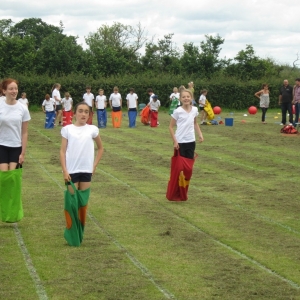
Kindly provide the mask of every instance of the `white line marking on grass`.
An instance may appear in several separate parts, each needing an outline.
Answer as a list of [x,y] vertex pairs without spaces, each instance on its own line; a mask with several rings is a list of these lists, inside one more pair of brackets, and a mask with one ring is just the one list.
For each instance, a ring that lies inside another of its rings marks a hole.
[[196,230],[197,231],[205,235],[215,242],[216,243],[243,258],[248,261],[257,266],[268,273],[273,275],[279,279],[287,283],[293,287],[297,289],[300,289],[300,285],[297,283],[291,280],[286,278],[267,267],[259,262],[251,258],[245,254],[235,249],[219,240],[203,230],[190,222],[172,210],[165,207],[164,205],[153,199],[152,199],[127,183],[119,179],[111,174],[106,172],[102,170],[100,170],[100,172],[114,179],[119,182],[119,183],[128,187],[143,197],[159,205],[185,223]]
[[[229,204],[238,208],[243,211],[247,212],[255,217],[276,225],[300,236],[300,232],[287,225],[278,222],[266,216],[262,215],[243,206],[235,203],[222,197],[221,199],[219,198],[222,202]],[[199,188],[192,185],[190,188],[193,189],[200,191],[205,194],[209,196],[211,196],[211,192],[209,193]],[[133,158],[118,154],[120,156],[131,161],[133,161],[139,164],[141,163]],[[160,175],[162,175],[162,173],[158,171],[152,169],[151,171]],[[164,177],[169,179],[169,175],[164,175]],[[240,180],[234,177],[230,177],[238,181],[240,181]]]
[[130,259],[133,264],[142,272],[142,274],[146,276],[161,293],[168,299],[176,299],[175,296],[159,284],[158,284],[154,278],[154,277],[148,269],[124,247],[106,230],[102,226],[96,218],[90,213],[88,213],[88,214],[90,218],[94,223],[119,249],[125,251],[126,256]]
[[40,300],[44,300],[48,299],[45,289],[34,266],[30,255],[24,241],[21,233],[16,223],[15,222],[13,227],[17,240],[17,241],[24,258],[25,264],[30,275],[35,285],[36,293],[37,293]]
[[[148,279],[167,299],[172,299],[176,300],[175,296],[166,289],[159,284],[154,278],[150,271],[133,255],[121,244],[106,230],[102,227],[97,219],[89,212],[88,211],[88,216],[99,229],[116,245],[119,249],[124,251],[126,255],[130,260]],[[65,190],[64,189],[60,183],[49,173],[45,167],[34,158],[33,158],[31,154],[27,152],[31,159],[33,159],[48,176],[63,190]]]

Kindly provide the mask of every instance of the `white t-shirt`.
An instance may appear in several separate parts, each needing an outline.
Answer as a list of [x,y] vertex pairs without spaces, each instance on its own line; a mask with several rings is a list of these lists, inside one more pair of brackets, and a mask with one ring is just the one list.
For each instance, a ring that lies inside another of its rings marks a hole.
[[118,107],[122,106],[121,103],[121,97],[120,93],[112,93],[110,96],[109,100],[112,101],[112,106],[114,107]]
[[105,95],[98,95],[96,98],[96,105],[97,109],[105,109],[106,105],[107,99]]
[[4,101],[0,101],[0,145],[10,147],[18,147],[22,146],[22,123],[30,120],[31,118],[27,107],[19,102],[13,105],[9,105]]
[[72,107],[73,101],[71,97],[67,98],[69,99],[63,98],[61,102],[63,106],[65,111],[70,111]]
[[83,126],[75,126],[74,123],[66,126],[61,129],[61,135],[68,140],[66,154],[66,167],[69,174],[80,173],[93,173],[94,153],[94,140],[99,134],[99,130],[96,126],[87,124]]
[[6,100],[6,97],[4,96],[0,96],[0,102]]
[[170,99],[173,100],[175,98],[177,98],[179,101],[180,97],[180,93],[173,93],[170,95]]
[[27,98],[19,98],[18,101],[23,104],[27,106],[28,104],[29,103]]
[[153,110],[158,111],[158,109],[160,106],[160,100],[157,99],[154,103],[153,98],[150,102],[150,110]]
[[128,107],[131,108],[137,108],[137,101],[138,97],[136,93],[132,93],[134,94],[129,93],[128,95],[127,93],[126,99],[128,102]]
[[91,108],[93,105],[94,95],[91,93],[87,94],[89,93],[85,93],[83,96],[83,98],[84,102],[86,102]]
[[42,106],[44,106],[46,111],[49,112],[54,111],[54,104],[57,102],[52,98],[48,99],[50,100],[46,100],[46,99],[43,101]]
[[206,96],[202,94],[199,99],[199,105],[200,107],[204,107],[206,102]]
[[58,105],[61,105],[61,101],[57,101],[55,98],[56,95],[57,99],[61,100],[61,96],[59,90],[55,88],[52,92],[52,97],[55,101],[57,106]]
[[176,130],[175,136],[177,140],[178,143],[187,143],[195,141],[194,119],[198,116],[198,111],[197,107],[192,106],[192,110],[188,113],[181,107],[176,108],[173,113],[171,116],[176,120],[177,129]]

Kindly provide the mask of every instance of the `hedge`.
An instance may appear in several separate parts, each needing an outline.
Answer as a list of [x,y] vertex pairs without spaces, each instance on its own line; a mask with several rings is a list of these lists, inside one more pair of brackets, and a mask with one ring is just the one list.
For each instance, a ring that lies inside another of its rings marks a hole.
[[[125,105],[126,101],[126,96],[129,91],[129,88],[133,87],[139,98],[139,103],[148,103],[150,96],[146,93],[147,88],[152,88],[159,98],[163,106],[167,106],[171,94],[174,86],[186,85],[192,78],[184,78],[180,76],[168,75],[164,75],[150,76],[146,74],[139,76],[132,75],[116,77],[102,78],[96,79],[79,74],[72,74],[67,76],[52,78],[46,75],[38,76],[17,74],[19,75],[12,74],[11,77],[16,78],[19,82],[19,93],[26,92],[30,104],[40,105],[44,99],[45,94],[51,94],[52,85],[57,82],[61,84],[61,91],[62,97],[68,90],[75,103],[81,101],[87,84],[92,86],[92,92],[96,97],[99,88],[103,88],[108,99],[114,86],[118,86]],[[217,105],[223,108],[233,109],[238,110],[247,108],[252,105],[259,106],[259,101],[253,94],[261,89],[262,80],[252,81],[239,81],[233,78],[222,78],[213,80],[199,79],[194,79],[195,91],[195,99],[199,100],[200,90],[204,88],[208,90],[207,97],[213,106]],[[274,79],[268,82],[270,91],[270,107],[278,107],[278,103],[279,89],[282,84],[282,79]]]

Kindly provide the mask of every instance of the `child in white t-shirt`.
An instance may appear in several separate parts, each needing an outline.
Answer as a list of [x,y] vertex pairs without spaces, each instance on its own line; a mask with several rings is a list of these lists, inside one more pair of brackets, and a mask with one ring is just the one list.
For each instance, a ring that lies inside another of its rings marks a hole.
[[107,122],[107,114],[106,110],[107,104],[107,99],[105,95],[104,96],[104,91],[103,89],[99,89],[99,95],[97,95],[95,102],[95,106],[97,109],[97,114],[98,128],[106,128]]
[[137,108],[138,104],[138,97],[133,88],[130,88],[129,92],[126,97],[127,103],[128,115],[129,123],[129,127],[132,128],[136,127]]
[[[197,122],[198,111],[197,107],[192,106],[191,103],[193,97],[193,93],[189,90],[182,90],[180,94],[180,100],[182,105],[176,109],[171,116],[172,117],[170,122],[169,129],[174,145],[175,149],[179,150],[181,156],[193,159],[196,145],[195,140],[195,130],[200,142],[203,142],[203,136],[199,126]],[[174,127],[177,126],[176,132],[174,135]]]
[[45,123],[45,127],[46,129],[50,129],[54,128],[55,124],[56,115],[55,110],[56,112],[56,102],[52,97],[51,99],[49,94],[45,94],[45,99],[42,104],[42,109],[43,111],[46,115]]
[[[103,154],[103,148],[101,139],[99,134],[99,130],[96,126],[87,124],[90,113],[90,108],[88,104],[84,102],[80,102],[75,107],[74,111],[75,123],[65,126],[61,130],[62,139],[60,153],[60,158],[63,174],[64,181],[69,184],[68,187],[69,191],[74,194],[75,192],[70,184],[71,180],[77,190],[86,191],[88,196],[85,200],[87,205],[91,183],[91,179],[96,170],[96,168]],[[86,205],[84,210],[79,213],[78,220],[83,226],[85,225],[86,211]],[[98,151],[95,158],[94,147],[94,142],[96,143]]]
[[179,95],[178,89],[179,88],[175,87],[173,89],[173,93],[169,96],[171,97],[169,97],[171,102],[175,99],[179,99],[180,97],[180,93]]
[[122,98],[120,93],[118,87],[114,87],[113,92],[110,96],[109,101],[110,106],[111,108],[114,112],[119,111],[122,109]]
[[59,83],[55,83],[52,88],[52,98],[55,100],[56,104],[55,102],[56,120],[57,118],[59,122],[59,126],[62,126],[62,111],[61,98],[60,91],[61,85]]
[[24,105],[26,105],[28,108],[29,103],[27,97],[26,99],[26,94],[24,91],[21,95],[21,96],[22,97],[17,100]]
[[200,124],[204,124],[203,123],[205,120],[207,116],[207,114],[205,110],[204,109],[206,106],[206,96],[208,91],[205,89],[204,89],[199,93],[201,94],[199,100],[200,116]]
[[61,102],[64,110],[66,112],[68,112],[72,110],[73,101],[71,97],[69,92],[66,92],[64,96],[65,96],[62,100]]

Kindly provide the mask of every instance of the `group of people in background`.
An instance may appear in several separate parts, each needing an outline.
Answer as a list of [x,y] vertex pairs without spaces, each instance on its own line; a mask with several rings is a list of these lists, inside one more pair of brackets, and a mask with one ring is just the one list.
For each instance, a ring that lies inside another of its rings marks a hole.
[[[294,87],[290,85],[287,79],[284,80],[282,86],[279,91],[279,100],[278,104],[281,108],[282,117],[280,125],[286,125],[287,121],[286,117],[288,112],[289,120],[288,125],[296,126],[299,122],[300,107],[300,78],[296,78]],[[266,125],[265,116],[266,118],[266,113],[269,107],[270,101],[270,93],[268,84],[264,83],[262,86],[262,89],[254,94],[260,101],[259,105],[262,110],[262,123]],[[295,118],[293,120],[293,114],[295,114]],[[294,104],[294,110],[292,109]]]

